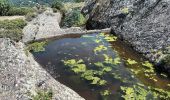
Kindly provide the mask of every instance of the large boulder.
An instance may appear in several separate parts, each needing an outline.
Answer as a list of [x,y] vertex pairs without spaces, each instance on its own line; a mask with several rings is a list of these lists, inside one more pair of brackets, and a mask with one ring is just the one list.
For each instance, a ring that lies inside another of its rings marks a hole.
[[170,14],[170,1],[168,0],[86,0],[86,5],[82,11],[89,19],[87,23],[87,27],[88,29],[93,28],[102,28],[111,27],[112,29],[112,33],[116,34],[117,35],[123,40],[128,43],[137,51],[141,53],[151,61],[152,61],[157,64],[161,61],[161,59],[167,54],[164,54],[164,50],[170,45]]

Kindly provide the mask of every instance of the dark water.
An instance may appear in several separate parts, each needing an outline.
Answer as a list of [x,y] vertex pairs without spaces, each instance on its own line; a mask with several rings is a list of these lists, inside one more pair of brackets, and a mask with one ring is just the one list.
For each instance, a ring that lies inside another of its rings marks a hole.
[[[170,88],[168,85],[170,82],[170,80],[164,75],[157,74],[156,72],[148,73],[153,76],[152,77],[147,75],[146,69],[147,69],[142,63],[146,61],[143,57],[136,52],[135,52],[125,44],[122,42],[118,40],[110,42],[105,40],[105,36],[101,34],[100,35],[96,33],[90,35],[76,36],[72,36],[64,38],[62,38],[49,42],[47,46],[45,47],[46,51],[37,53],[33,53],[33,54],[35,58],[43,67],[45,69],[57,80],[63,84],[69,87],[75,91],[83,97],[88,100],[102,100],[105,98],[101,96],[100,92],[105,90],[109,90],[111,94],[104,99],[107,100],[119,100],[124,99],[120,96],[123,94],[120,87],[123,86],[133,86],[133,85],[138,83],[143,84],[147,87],[150,86],[168,91],[170,90]],[[96,69],[94,63],[98,62],[102,62],[105,60],[103,54],[107,55],[112,58],[115,59],[116,57],[120,58],[121,63],[114,65],[109,65],[112,66],[112,70],[102,77],[105,80],[107,80],[107,85],[103,86],[96,86],[92,85],[87,81],[82,79],[79,74],[76,74],[65,66],[62,60],[67,60],[74,59],[76,60],[83,59],[84,63],[87,67],[89,69]],[[100,45],[104,45],[108,49],[106,50],[102,50],[99,52],[94,52],[94,49]],[[131,59],[136,61],[138,63],[134,64],[127,64],[127,59]],[[114,76],[118,75],[119,79]],[[126,82],[125,82],[121,80],[126,80]],[[101,40],[102,41],[97,41],[97,40]]]

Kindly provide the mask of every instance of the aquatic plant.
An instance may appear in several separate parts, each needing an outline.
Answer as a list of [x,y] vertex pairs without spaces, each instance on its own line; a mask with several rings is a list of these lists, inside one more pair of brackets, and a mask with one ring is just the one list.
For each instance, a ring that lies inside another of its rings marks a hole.
[[100,43],[102,41],[98,39],[95,40],[96,43]]
[[81,59],[76,61],[75,59],[70,59],[72,60],[63,60],[63,61],[65,65],[70,67],[73,72],[77,73],[81,73],[86,71],[86,65],[81,63],[85,62]]
[[127,61],[128,64],[130,65],[137,64],[137,62],[136,61],[129,58]]
[[105,91],[101,91],[100,94],[103,96],[107,96],[111,94],[112,93],[108,90],[103,90]]
[[142,63],[142,65],[148,67],[149,68],[153,67],[153,63],[152,65],[149,61],[144,61],[146,62]]
[[81,77],[86,80],[91,81],[91,84],[96,85],[102,85],[100,86],[105,85],[106,85],[107,81],[103,80],[98,76],[103,75],[100,71],[92,70],[86,70],[85,72],[81,74]]
[[103,54],[103,55],[105,59],[105,61],[104,62],[112,65],[116,65],[121,63],[121,61],[120,57],[117,57],[113,59],[113,58],[108,56],[107,54]]
[[158,100],[156,99],[161,100],[165,100],[170,99],[170,92],[166,91],[162,89],[151,87],[152,86],[146,87],[142,84],[139,83],[130,87],[127,87],[121,86],[121,89],[125,94],[121,96],[126,100],[156,100],[154,99]]
[[30,51],[37,52],[41,52],[45,51],[45,48],[44,48],[47,43],[47,41],[43,41],[45,42],[35,42],[31,44],[28,45],[25,50]]
[[104,45],[100,45],[94,49],[94,51],[95,53],[100,52],[103,50],[107,50],[107,46],[106,48]]
[[[87,69],[85,64],[83,64],[84,61],[82,59],[78,60],[72,59],[70,60],[63,60],[63,61],[66,66],[70,66],[69,67],[74,73],[79,74],[80,74],[81,78],[85,79],[86,80],[91,82],[91,84],[96,85],[103,86],[101,85],[106,85],[107,81],[106,81],[102,79],[101,79],[100,75],[101,77],[104,73],[102,71],[92,70],[88,69],[90,70]],[[104,70],[107,71],[107,69]]]
[[109,42],[112,42],[117,40],[117,37],[109,34],[106,34],[104,39]]

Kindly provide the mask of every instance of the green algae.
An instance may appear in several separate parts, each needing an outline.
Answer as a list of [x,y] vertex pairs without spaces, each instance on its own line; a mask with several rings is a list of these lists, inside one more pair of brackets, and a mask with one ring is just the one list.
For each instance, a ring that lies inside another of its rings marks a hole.
[[127,61],[128,64],[131,65],[137,64],[137,62],[136,61],[129,58]]
[[106,48],[104,45],[100,45],[97,47],[95,47],[94,51],[95,53],[107,50],[107,46]]

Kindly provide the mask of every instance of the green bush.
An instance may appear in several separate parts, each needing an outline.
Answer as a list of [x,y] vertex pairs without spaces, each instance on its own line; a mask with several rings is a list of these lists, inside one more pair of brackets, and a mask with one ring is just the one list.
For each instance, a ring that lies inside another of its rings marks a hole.
[[17,41],[21,40],[23,33],[22,35],[22,30],[26,25],[27,23],[22,19],[17,19],[13,20],[8,20],[0,21],[0,38],[5,38],[3,37],[9,38],[15,41]]
[[75,0],[75,2],[79,3],[80,2],[84,2],[84,0]]
[[51,8],[55,8],[59,10],[62,10],[64,6],[62,2],[57,0],[54,0],[51,6]]
[[11,7],[8,12],[7,15],[11,16],[16,15],[26,15],[27,13],[34,12],[34,9],[29,7]]
[[8,0],[0,0],[0,14],[1,16],[6,15],[7,15],[7,13],[11,7]]
[[0,30],[1,28],[6,29],[20,29],[24,28],[27,23],[22,19],[17,19],[13,20],[8,20],[0,21]]
[[33,12],[30,12],[25,16],[27,21],[33,21],[31,20],[37,16],[37,14]]
[[72,11],[67,14],[66,15],[63,21],[62,26],[68,26],[66,27],[76,26],[80,26],[85,25],[86,21],[86,19],[81,13],[79,10],[74,10]]
[[0,33],[0,38],[7,37],[5,38],[10,38],[11,40],[18,41],[22,39],[22,30],[18,29],[11,29],[9,30],[5,30],[1,32]]

